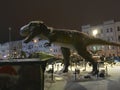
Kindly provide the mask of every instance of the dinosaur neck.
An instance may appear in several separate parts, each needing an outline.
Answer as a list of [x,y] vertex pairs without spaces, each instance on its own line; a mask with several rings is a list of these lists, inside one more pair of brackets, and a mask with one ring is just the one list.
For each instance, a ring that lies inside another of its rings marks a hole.
[[43,39],[47,39],[48,41],[51,31],[50,29],[45,29],[45,31],[44,29],[40,35],[41,38]]

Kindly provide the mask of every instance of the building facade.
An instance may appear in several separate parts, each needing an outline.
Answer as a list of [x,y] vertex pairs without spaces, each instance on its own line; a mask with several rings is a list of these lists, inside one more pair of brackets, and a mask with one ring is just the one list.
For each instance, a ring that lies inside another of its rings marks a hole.
[[54,55],[57,57],[61,57],[62,55],[61,56],[61,51],[60,46],[55,45],[53,44],[49,47],[45,47],[44,44],[49,41],[45,40],[42,40],[32,41],[28,43],[24,43],[24,41],[22,40],[19,41],[15,41],[7,42],[3,44],[0,45],[0,59],[16,58],[21,58],[21,51],[25,52],[28,58],[29,56],[29,55],[35,52],[43,52]]
[[[89,25],[86,25],[82,26],[82,32],[84,32],[91,36],[92,36],[106,40],[111,42],[115,42],[119,43],[120,41],[120,22],[116,22],[113,20],[109,20],[111,21],[107,21],[103,22],[103,24],[93,26]],[[113,55],[120,56],[120,49],[119,47],[111,46],[96,45],[92,46],[87,49],[97,50],[99,50],[101,51],[97,54],[103,54],[107,56],[111,55],[115,54]]]
[[12,42],[7,42],[0,45],[0,58],[2,59],[15,58],[19,58],[21,54],[22,46],[22,42],[20,41],[10,41]]

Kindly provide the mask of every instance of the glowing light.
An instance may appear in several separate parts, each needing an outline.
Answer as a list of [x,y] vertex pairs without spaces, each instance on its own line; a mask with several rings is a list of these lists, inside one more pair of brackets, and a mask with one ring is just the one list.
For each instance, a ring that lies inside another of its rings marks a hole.
[[96,28],[95,31],[94,29],[92,33],[94,37],[95,36],[98,34],[98,30]]
[[3,57],[6,58],[8,56],[4,55]]
[[34,39],[34,43],[37,43],[37,41],[38,40]]

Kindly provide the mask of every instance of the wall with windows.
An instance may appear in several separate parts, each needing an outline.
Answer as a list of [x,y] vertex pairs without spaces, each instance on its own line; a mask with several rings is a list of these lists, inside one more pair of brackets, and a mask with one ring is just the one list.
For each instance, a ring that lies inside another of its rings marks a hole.
[[22,45],[21,41],[10,41],[12,42],[7,42],[0,45],[0,58],[3,59],[7,59],[11,57],[12,58],[19,58],[21,53]]
[[21,51],[24,51],[26,54],[28,56],[33,53],[36,52],[46,52],[46,53],[55,55],[57,57],[62,57],[60,46],[55,45],[53,44],[49,47],[45,47],[44,44],[49,41],[45,40],[39,40],[36,42],[32,41],[28,43],[23,43],[25,42],[21,40],[19,41],[14,41],[8,42],[1,44],[0,45],[0,59],[8,59],[10,55],[12,59],[13,58],[21,58],[20,54],[21,56]]
[[46,47],[44,46],[46,42],[49,42],[46,40],[37,40],[35,43],[34,41],[34,40],[28,43],[24,43],[23,41],[22,46],[22,50],[27,53],[28,57],[31,53],[38,52],[45,52],[49,54],[52,54],[58,57],[59,57],[63,56],[61,55],[61,51],[60,46],[54,45],[53,43],[50,47]]
[[[116,22],[113,20],[109,20],[111,21],[106,21],[99,25],[94,25],[96,26],[88,25],[90,26],[86,25],[83,25],[82,27],[82,31],[88,34],[89,35],[93,36],[92,32],[94,31],[92,30],[97,30],[98,32],[96,36],[98,38],[99,38],[112,42],[118,42],[119,44],[120,40],[120,22]],[[92,46],[88,49],[93,49],[91,50],[95,49],[95,47],[96,47],[96,51],[97,50],[101,50],[102,51],[98,53],[100,54],[103,54],[107,56],[109,56],[109,54],[110,54],[114,55],[112,54],[119,55],[120,55],[120,51],[119,47],[111,46],[106,46],[100,45],[100,46]]]
[[9,43],[4,43],[0,45],[0,59],[6,59],[9,55]]

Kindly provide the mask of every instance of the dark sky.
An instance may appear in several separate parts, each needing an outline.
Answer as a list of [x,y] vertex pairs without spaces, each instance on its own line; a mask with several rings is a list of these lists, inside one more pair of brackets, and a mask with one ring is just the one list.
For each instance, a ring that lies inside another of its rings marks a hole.
[[12,38],[12,40],[17,40],[21,39],[21,35],[20,37],[19,32],[20,27],[21,27],[29,22],[29,21],[34,20],[40,20],[45,22],[48,26],[58,28],[75,29],[80,30],[81,25],[90,24],[97,24],[101,23],[106,20],[109,20],[114,19],[119,21],[120,19],[120,0],[1,0],[0,3],[0,44],[9,40],[8,35],[8,27],[11,27],[12,29],[12,34],[11,32]]

